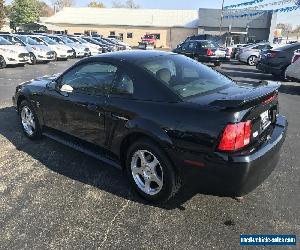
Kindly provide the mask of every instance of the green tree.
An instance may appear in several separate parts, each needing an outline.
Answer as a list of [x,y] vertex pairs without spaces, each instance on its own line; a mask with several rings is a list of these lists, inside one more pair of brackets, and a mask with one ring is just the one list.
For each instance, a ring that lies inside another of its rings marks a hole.
[[19,26],[23,24],[32,23],[37,21],[39,17],[39,13],[38,9],[37,2],[36,0],[14,0],[12,3],[12,7],[10,16],[11,24],[11,28],[15,29]]
[[101,2],[99,2],[95,0],[91,0],[89,4],[88,3],[88,7],[99,8],[105,8],[105,5]]
[[4,1],[5,0],[0,0],[0,29],[2,28],[5,23],[5,17],[6,19],[5,15],[4,2]]

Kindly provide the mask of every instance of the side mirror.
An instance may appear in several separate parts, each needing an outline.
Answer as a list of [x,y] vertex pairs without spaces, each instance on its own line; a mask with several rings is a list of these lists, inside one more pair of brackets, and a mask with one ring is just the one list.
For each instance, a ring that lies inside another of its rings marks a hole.
[[66,84],[62,85],[62,87],[60,89],[61,92],[70,93],[74,92],[73,91],[73,87],[72,87],[69,85]]

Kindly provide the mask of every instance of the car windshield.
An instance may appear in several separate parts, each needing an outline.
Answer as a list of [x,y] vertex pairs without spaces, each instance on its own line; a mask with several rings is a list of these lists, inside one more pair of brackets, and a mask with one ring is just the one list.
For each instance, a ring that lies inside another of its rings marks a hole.
[[29,37],[25,36],[18,36],[19,39],[26,44],[33,45],[40,45],[40,43],[36,41]]
[[77,38],[76,39],[82,43],[89,43],[83,39],[79,37]]
[[44,36],[46,37],[41,37],[39,38],[48,44],[51,45],[57,45],[58,43],[57,42],[53,40],[48,37]]
[[0,45],[14,45],[12,43],[2,37],[0,37]]
[[76,38],[70,37],[67,39],[72,40],[72,42],[79,44],[82,43]]
[[219,47],[215,42],[209,41],[201,41],[201,47],[204,48],[215,48]]
[[66,43],[74,43],[72,40],[66,37],[61,37],[62,40]]
[[136,64],[146,70],[156,78],[166,85],[173,91],[183,98],[191,97],[197,95],[201,95],[211,93],[227,87],[230,85],[234,84],[234,82],[228,78],[223,75],[204,65],[190,58],[184,56],[178,55],[169,55],[169,56],[149,58],[136,61]]

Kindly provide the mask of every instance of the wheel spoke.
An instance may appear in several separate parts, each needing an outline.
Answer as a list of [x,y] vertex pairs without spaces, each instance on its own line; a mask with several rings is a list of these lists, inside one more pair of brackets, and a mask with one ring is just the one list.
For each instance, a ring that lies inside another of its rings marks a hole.
[[145,156],[144,151],[140,151],[139,150],[138,155],[141,161],[141,165],[144,166],[147,162]]
[[148,162],[147,164],[151,170],[151,171],[155,172],[156,167],[159,163],[159,162],[155,156],[153,160],[153,162],[152,160],[149,164]]
[[162,187],[163,183],[160,177],[159,178],[156,172],[151,176],[151,181],[155,182],[158,186],[160,189]]
[[135,175],[139,174],[142,175],[143,173],[142,169],[139,167],[135,167],[133,168],[132,169],[132,173]]
[[151,183],[150,179],[146,178],[145,179],[145,192],[147,192],[149,194],[151,191],[150,183]]

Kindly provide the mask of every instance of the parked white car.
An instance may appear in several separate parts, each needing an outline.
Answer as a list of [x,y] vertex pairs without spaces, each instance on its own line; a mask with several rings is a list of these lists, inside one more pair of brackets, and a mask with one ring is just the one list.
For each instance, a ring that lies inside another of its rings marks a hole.
[[28,36],[24,35],[16,35],[17,40],[18,39],[26,45],[26,49],[29,51],[30,57],[30,62],[31,64],[35,64],[39,62],[43,62],[47,63],[51,61],[55,60],[55,53],[52,49],[45,45],[34,40]]
[[46,36],[38,35],[30,35],[30,37],[40,43],[43,43],[55,52],[55,60],[58,59],[66,60],[71,57],[73,56],[73,49],[70,47],[64,44],[60,44],[50,38]]
[[292,64],[286,69],[286,77],[287,79],[300,81],[300,51],[296,51],[292,60]]
[[19,46],[13,44],[7,40],[0,36],[0,69],[4,68],[8,65],[24,65],[29,62],[29,54],[25,47]]
[[251,66],[257,65],[256,64],[257,60],[259,57],[261,51],[271,49],[272,47],[270,44],[266,43],[259,43],[261,44],[256,44],[245,47],[240,49],[238,57],[239,61],[246,63]]
[[83,39],[79,37],[68,36],[69,39],[73,41],[73,42],[77,44],[81,44],[86,47],[89,48],[90,51],[92,56],[99,55],[97,54],[102,54],[102,47],[101,47],[98,45],[90,43]]
[[66,36],[62,36],[48,35],[48,37],[54,40],[60,44],[64,44],[72,48],[73,50],[73,57],[82,57],[89,56],[91,52],[90,52],[89,48],[80,44],[77,44],[75,43],[67,37]]

